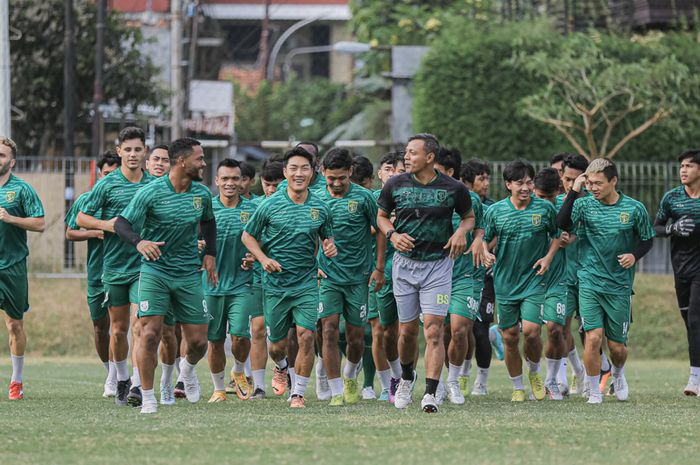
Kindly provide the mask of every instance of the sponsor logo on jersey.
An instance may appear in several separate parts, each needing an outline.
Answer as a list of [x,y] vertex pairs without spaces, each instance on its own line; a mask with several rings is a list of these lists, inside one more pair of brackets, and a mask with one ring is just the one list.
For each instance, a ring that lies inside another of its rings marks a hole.
[[250,213],[248,212],[240,212],[240,222],[243,224],[247,224],[248,221],[250,217]]
[[621,213],[620,214],[620,223],[623,224],[628,224],[630,219],[630,217],[629,213],[623,212]]
[[310,216],[313,221],[317,221],[319,218],[319,210],[315,208],[311,208],[310,211]]
[[541,223],[541,215],[539,214],[533,214],[531,219],[533,227],[534,226],[539,226]]
[[348,200],[348,211],[353,214],[357,212],[359,204],[357,201],[350,200],[349,202]]
[[202,207],[202,197],[198,196],[194,196],[196,197],[193,197],[193,206],[195,210],[200,210]]
[[6,194],[6,202],[8,203],[12,203],[14,200],[16,196],[16,193],[13,191],[8,191]]

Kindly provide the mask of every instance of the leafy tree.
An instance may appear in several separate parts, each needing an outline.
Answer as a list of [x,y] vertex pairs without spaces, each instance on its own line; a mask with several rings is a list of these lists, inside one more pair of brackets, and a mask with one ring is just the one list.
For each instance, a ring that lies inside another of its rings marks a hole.
[[[22,33],[21,39],[11,42],[12,84],[12,103],[26,115],[23,119],[13,122],[13,134],[23,154],[45,154],[60,133],[63,116],[63,56],[64,10],[62,0],[13,0],[10,5],[10,24]],[[106,16],[104,92],[106,102],[112,101],[120,106],[144,104],[159,105],[165,95],[156,82],[157,68],[147,56],[142,55],[140,49],[145,40],[138,28],[130,27],[120,13],[110,10]],[[96,7],[94,2],[75,2],[76,83],[74,83],[77,108],[76,132],[89,134],[89,118],[94,86],[94,48],[96,40]]]

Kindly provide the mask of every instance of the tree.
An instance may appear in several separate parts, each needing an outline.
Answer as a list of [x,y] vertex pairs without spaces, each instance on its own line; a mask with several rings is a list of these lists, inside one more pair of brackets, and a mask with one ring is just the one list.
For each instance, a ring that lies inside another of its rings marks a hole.
[[[45,154],[61,132],[63,117],[63,104],[62,81],[64,9],[62,0],[13,0],[10,5],[10,23],[23,34],[21,39],[11,42],[12,84],[12,103],[25,114],[22,120],[13,122],[13,133],[22,154]],[[142,104],[159,105],[164,97],[164,92],[155,80],[158,69],[149,58],[139,51],[145,40],[138,28],[130,27],[119,12],[110,11],[106,17],[104,93],[106,101],[111,101],[121,106]],[[76,132],[85,134],[89,133],[89,119],[94,81],[94,56],[96,8],[93,2],[76,2],[75,13],[76,74],[75,91],[77,107]]]
[[679,61],[669,49],[656,42],[637,43],[639,60],[627,61],[606,52],[606,41],[630,40],[609,36],[603,40],[599,34],[590,35],[578,33],[565,40],[560,49],[516,53],[514,61],[521,69],[547,81],[538,90],[521,100],[521,107],[524,114],[553,128],[563,135],[574,149],[589,158],[614,157],[630,142],[655,125],[663,122],[669,127],[678,127],[680,123],[678,116],[679,111],[688,108],[690,102],[686,101],[688,87],[697,87],[700,82],[696,76],[692,76],[687,66]]

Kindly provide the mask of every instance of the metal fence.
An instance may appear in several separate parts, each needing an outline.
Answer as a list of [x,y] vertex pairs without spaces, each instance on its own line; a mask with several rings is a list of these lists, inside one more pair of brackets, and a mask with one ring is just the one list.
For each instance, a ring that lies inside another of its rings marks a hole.
[[[95,177],[94,162],[86,158],[18,157],[15,171],[20,177],[25,176],[37,189],[45,204],[50,203],[52,211],[47,208],[47,222],[52,225],[44,234],[33,238],[30,266],[34,271],[49,272],[83,272],[85,268],[85,247],[67,247],[63,238],[64,232],[62,222],[68,202],[63,202],[68,198],[75,198],[88,189]],[[652,218],[655,214],[660,200],[666,191],[679,184],[678,175],[678,164],[670,162],[618,162],[621,189],[628,195],[643,202]],[[659,274],[672,274],[670,261],[668,240],[656,238],[653,250],[640,262],[639,269],[645,272]],[[507,161],[490,161],[491,173],[491,197],[498,199],[506,197],[505,185],[502,180],[502,174]],[[548,166],[548,161],[533,162],[537,171]],[[60,202],[55,201],[58,195]]]

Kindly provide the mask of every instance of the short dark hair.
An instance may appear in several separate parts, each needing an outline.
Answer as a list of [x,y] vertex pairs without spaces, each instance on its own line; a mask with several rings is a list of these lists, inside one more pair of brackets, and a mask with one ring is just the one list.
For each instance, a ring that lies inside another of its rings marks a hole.
[[101,157],[97,163],[97,166],[100,171],[105,166],[103,165],[111,166],[115,165],[120,166],[121,164],[121,158],[117,156],[117,154],[112,150],[106,150]]
[[583,172],[585,172],[588,167],[589,163],[585,156],[579,154],[571,153],[564,158],[563,165],[564,168],[569,168],[577,170]]
[[282,163],[284,160],[284,154],[282,153],[271,153],[269,156],[267,161],[274,162],[278,162]]
[[586,171],[586,174],[594,173],[598,173],[602,172],[605,176],[608,181],[611,181],[613,177],[617,177],[619,181],[619,176],[618,171],[616,166],[612,160],[608,158],[597,158],[592,161],[589,165]]
[[479,176],[485,174],[490,175],[491,173],[489,165],[485,162],[481,160],[477,159],[471,159],[466,163],[474,172],[474,176]]
[[242,161],[241,163],[240,161],[241,176],[244,177],[251,179],[254,179],[256,175],[256,171],[254,166],[251,164],[244,161]]
[[237,160],[230,158],[227,158],[223,159],[218,163],[216,172],[218,173],[219,168],[225,167],[230,168],[238,168],[242,170],[242,163],[238,160]]
[[437,153],[435,162],[443,166],[447,170],[452,168],[453,172],[452,178],[459,179],[461,166],[461,155],[458,150],[454,149],[448,149],[442,146]]
[[379,163],[379,167],[385,164],[389,164],[395,167],[399,162],[403,162],[404,151],[392,151],[394,152],[389,152],[385,154],[380,158]]
[[315,157],[315,158],[319,156],[319,148],[317,144],[315,142],[311,141],[301,141],[297,143],[295,147],[298,147],[302,145],[309,145],[313,147],[315,152],[315,153],[310,154]]
[[551,195],[559,192],[561,184],[561,179],[558,172],[555,168],[549,167],[542,170],[535,176],[534,180],[535,188],[543,192],[547,195]]
[[408,139],[408,143],[414,140],[422,140],[424,143],[424,150],[426,154],[433,153],[437,157],[440,147],[439,141],[436,136],[428,133],[420,133],[412,136]]
[[289,159],[296,156],[300,156],[308,160],[313,169],[314,163],[314,156],[308,152],[308,151],[301,147],[298,146],[288,151],[284,155],[283,162],[284,166],[287,166]]
[[564,160],[571,153],[566,152],[562,152],[554,155],[550,158],[550,163],[549,161],[550,166],[554,164],[559,162],[563,162]]
[[193,148],[202,144],[196,139],[188,137],[177,139],[172,142],[171,143],[168,148],[169,157],[171,161],[177,160],[180,156],[187,157],[193,153]]
[[133,126],[129,126],[124,128],[119,132],[118,137],[118,142],[119,146],[128,140],[139,139],[145,146],[145,137],[146,139],[145,131],[139,127]]
[[159,149],[166,150],[167,152],[168,148],[168,145],[166,144],[159,144],[155,146],[150,150],[153,151]]
[[678,161],[682,163],[684,161],[690,159],[692,164],[693,163],[700,165],[700,149],[692,149],[684,151],[678,158]]
[[353,171],[351,177],[351,181],[356,183],[360,183],[366,179],[372,178],[374,174],[374,167],[371,161],[367,157],[360,155],[356,155],[353,159],[352,163]]
[[274,161],[269,159],[264,162],[261,171],[260,176],[264,181],[270,182],[284,179],[283,168],[283,164],[279,161]]
[[532,179],[534,179],[535,173],[533,166],[525,160],[519,159],[507,163],[503,172],[503,178],[505,182],[511,182],[523,179],[528,176]]
[[474,169],[468,163],[463,165],[462,166],[460,172],[460,178],[462,182],[467,182],[473,185],[476,175]]
[[353,158],[352,154],[348,149],[336,147],[328,151],[324,156],[322,162],[322,167],[325,169],[345,169],[349,170],[353,164]]

